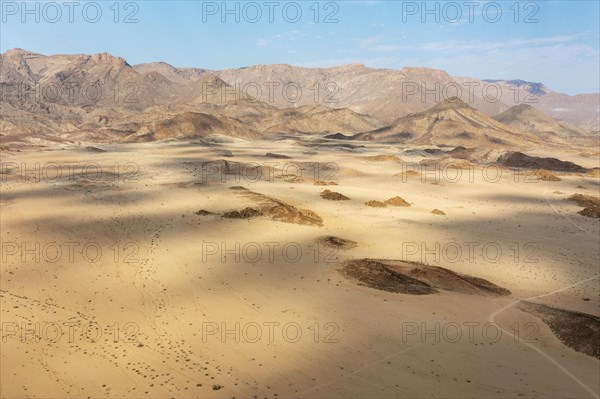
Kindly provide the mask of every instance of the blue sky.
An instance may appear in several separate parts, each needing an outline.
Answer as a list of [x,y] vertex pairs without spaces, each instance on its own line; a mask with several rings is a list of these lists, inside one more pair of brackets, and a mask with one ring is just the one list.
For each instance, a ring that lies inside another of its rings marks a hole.
[[465,1],[301,1],[295,2],[260,0],[253,2],[229,2],[223,7],[223,1],[123,1],[114,6],[115,1],[77,2],[75,6],[67,6],[62,2],[28,2],[24,11],[22,2],[1,0],[0,48],[3,52],[16,46],[45,54],[106,52],[123,57],[131,64],[156,61],[164,61],[179,67],[190,66],[213,69],[233,68],[257,64],[283,63],[311,67],[358,63],[380,68],[401,68],[405,66],[422,66],[443,69],[456,76],[503,79],[520,79],[545,83],[554,90],[571,94],[600,92],[600,27],[600,6],[598,1],[476,1],[467,6]]

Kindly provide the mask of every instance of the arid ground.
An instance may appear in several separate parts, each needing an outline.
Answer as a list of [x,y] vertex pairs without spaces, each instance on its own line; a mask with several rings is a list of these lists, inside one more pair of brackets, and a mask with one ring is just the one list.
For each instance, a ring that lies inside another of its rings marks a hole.
[[[578,214],[585,208],[595,212],[600,181],[596,172],[543,172],[453,158],[444,153],[450,148],[425,151],[428,147],[324,139],[313,136],[282,136],[272,140],[249,140],[216,136],[197,140],[81,146],[56,143],[43,149],[2,150],[1,199],[1,397],[73,398],[268,397],[344,398],[348,397],[559,398],[598,397],[600,368],[598,348],[600,225],[597,218]],[[530,155],[558,158],[588,168],[598,167],[598,156],[561,148],[526,152]]]

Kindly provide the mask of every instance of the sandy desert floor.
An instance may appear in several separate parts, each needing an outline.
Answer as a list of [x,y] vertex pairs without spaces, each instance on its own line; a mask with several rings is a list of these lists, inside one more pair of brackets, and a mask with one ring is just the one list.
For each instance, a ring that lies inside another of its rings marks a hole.
[[[233,139],[203,144],[171,142],[100,146],[103,150],[70,146],[2,153],[1,218],[1,398],[80,398],[193,398],[268,397],[345,398],[349,397],[556,398],[599,397],[600,360],[567,347],[541,319],[518,308],[522,300],[599,316],[600,223],[577,213],[582,207],[565,199],[576,193],[599,195],[599,178],[561,174],[562,181],[548,182],[506,169],[478,167],[408,174],[423,157],[404,153],[402,147],[369,144],[360,152],[290,139],[254,143]],[[359,285],[339,273],[343,260],[364,258],[405,260],[426,263],[484,279],[511,291],[509,296],[486,296],[444,291],[430,295],[397,294]],[[298,224],[265,215],[248,219],[220,217],[222,213],[261,205],[235,185],[300,209],[308,209],[320,217],[323,223]],[[322,236],[333,236],[357,242],[354,248],[336,250],[317,243]],[[575,152],[551,154],[587,167],[598,166],[598,158],[582,157]],[[397,195],[407,200],[411,207],[368,207],[367,200],[384,201]],[[351,198],[345,201],[325,200],[319,195],[326,188]],[[367,158],[376,155],[395,155],[404,161]],[[337,185],[315,185],[318,180]],[[291,157],[265,157],[269,153]]]

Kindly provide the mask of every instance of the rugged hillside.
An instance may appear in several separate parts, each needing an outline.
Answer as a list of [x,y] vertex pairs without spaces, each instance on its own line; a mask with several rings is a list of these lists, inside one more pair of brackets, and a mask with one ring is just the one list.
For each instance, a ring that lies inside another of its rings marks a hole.
[[502,147],[513,146],[520,147],[537,144],[541,141],[531,133],[520,132],[493,119],[476,110],[458,98],[454,97],[440,103],[427,111],[408,115],[398,119],[389,126],[376,130],[355,135],[353,139],[392,143],[407,143],[423,145],[444,145],[474,147],[478,146],[491,147]]
[[139,64],[134,66],[135,70],[140,73],[144,73],[155,72],[159,73],[172,82],[182,84],[201,77],[201,76],[210,71],[205,69],[197,68],[177,68],[165,62],[152,62],[154,63]]
[[[123,59],[106,54],[46,56],[21,50],[11,50],[1,56],[2,72],[0,76],[3,92],[0,125],[4,141],[31,136],[32,141],[53,134],[70,139],[113,140],[128,136],[127,140],[146,140],[202,136],[207,132],[247,138],[257,137],[262,133],[338,133],[351,134],[380,127],[381,123],[366,115],[360,115],[348,109],[334,109],[324,106],[307,106],[290,109],[281,109],[261,100],[262,93],[245,89],[238,84],[230,85],[210,71],[195,69],[178,69],[164,63],[146,64],[133,68]],[[199,132],[191,131],[195,126]]]
[[21,101],[30,106],[45,106],[52,104],[89,109],[104,107],[115,107],[139,110],[151,105],[174,100],[176,96],[175,84],[156,72],[152,72],[141,74],[134,70],[124,59],[105,53],[91,55],[59,55],[47,56],[16,49],[8,51],[1,56],[0,83],[3,87],[4,93],[3,101],[20,106]]
[[[360,63],[330,68],[304,68],[287,65],[259,65],[241,69],[232,69],[216,72],[228,84],[237,84],[241,87],[251,84],[257,84],[262,88],[263,100],[271,93],[269,84],[277,84],[272,91],[274,99],[269,103],[280,108],[305,105],[322,104],[336,108],[348,108],[355,112],[369,115],[388,124],[399,117],[412,113],[423,111],[443,100],[446,93],[452,93],[450,86],[457,83],[444,71],[426,68],[405,68],[401,70],[376,69],[366,67]],[[496,104],[484,101],[480,96],[475,96],[473,106],[490,114],[496,114],[502,110],[502,104]],[[302,95],[296,98],[294,87],[302,88]],[[463,100],[468,101],[468,93],[465,89],[462,93]],[[435,94],[425,95],[424,90],[433,90]],[[297,102],[291,102],[297,98]]]
[[304,106],[296,108],[285,109],[273,114],[271,118],[267,121],[267,125],[265,131],[269,133],[307,133],[332,134],[340,133],[345,134],[353,134],[378,128],[383,124],[369,116],[356,113],[349,109],[335,109],[320,105],[316,106]]
[[[92,55],[60,55],[46,56],[15,48],[0,55],[0,77],[2,137],[4,142],[14,135],[31,135],[34,142],[36,137],[108,129],[115,120],[137,114],[150,106],[175,100],[177,95],[176,84],[155,72],[141,74],[135,71],[124,59],[104,53]],[[94,136],[104,138],[103,134]],[[16,137],[20,140],[26,137]]]
[[223,116],[216,117],[216,116],[199,113],[186,112],[182,114],[162,120],[144,125],[134,134],[128,136],[122,141],[129,142],[144,142],[168,139],[191,139],[203,137],[214,134],[247,138],[262,138],[259,133],[236,120]]
[[[598,131],[600,127],[598,112],[599,94],[584,94],[573,96],[553,91],[544,84],[519,80],[484,80],[475,78],[450,76],[444,71],[427,68],[404,68],[400,70],[376,69],[357,64],[328,68],[306,68],[279,64],[275,65],[260,65],[214,72],[227,83],[240,89],[247,88],[255,93],[258,86],[261,100],[280,108],[296,106],[322,104],[336,108],[348,108],[358,113],[367,114],[387,123],[405,115],[426,110],[439,102],[456,95],[473,107],[490,116],[498,114],[515,105],[528,104],[559,120],[587,130]],[[168,77],[175,75],[172,80],[181,82],[181,76],[199,77],[200,70],[190,74],[190,68],[176,68],[176,73],[158,63],[140,65],[140,71],[157,71]],[[295,90],[296,85],[302,88],[302,95],[297,98]]]
[[536,135],[545,141],[554,143],[574,138],[578,138],[589,134],[582,130],[557,121],[545,113],[526,104],[522,104],[510,108],[499,115],[494,116],[494,119],[509,126],[517,130],[530,132]]
[[502,112],[515,105],[526,104],[540,110],[558,121],[567,123],[581,129],[596,132],[600,130],[600,115],[597,108],[600,103],[600,93],[582,94],[572,96],[554,91],[542,83],[519,80],[482,80],[474,78],[463,78],[455,77],[453,78],[463,86],[466,82],[483,87],[487,84],[494,85],[495,89],[489,89],[490,97],[495,97],[495,90],[498,89],[499,96],[498,101],[503,104]]
[[[542,111],[557,120],[568,123],[583,129],[596,132],[600,130],[600,116],[599,112],[600,94],[596,93],[592,94],[581,94],[572,96],[554,91],[543,84],[519,81],[495,81],[503,87],[503,96],[502,101],[507,104],[514,105],[525,103],[534,107]],[[515,100],[514,87],[520,87]]]

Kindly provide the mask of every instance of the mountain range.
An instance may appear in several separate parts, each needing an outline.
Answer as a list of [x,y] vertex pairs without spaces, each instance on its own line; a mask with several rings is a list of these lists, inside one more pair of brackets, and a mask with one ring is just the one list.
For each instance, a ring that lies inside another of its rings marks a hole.
[[140,142],[173,138],[186,139],[218,134],[247,138],[265,138],[280,134],[341,134],[357,140],[444,145],[532,146],[546,143],[559,145],[568,144],[572,138],[593,137],[598,130],[598,94],[568,95],[554,92],[545,86],[521,81],[485,80],[453,77],[443,71],[426,68],[376,69],[357,64],[328,68],[304,68],[287,65],[262,65],[218,71],[196,68],[177,68],[162,62],[131,66],[125,59],[105,53],[92,55],[43,55],[14,48],[0,55],[0,136],[3,142],[56,141]]

